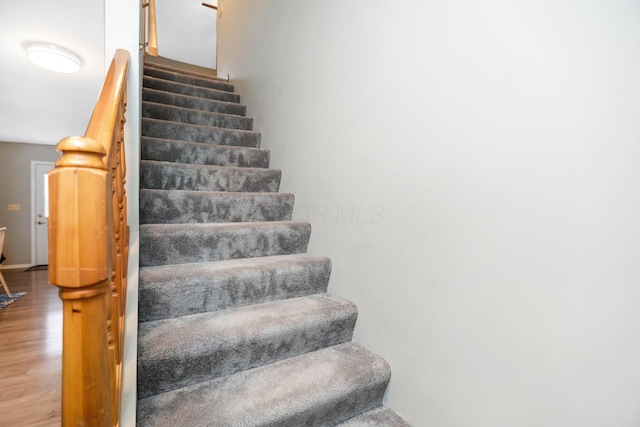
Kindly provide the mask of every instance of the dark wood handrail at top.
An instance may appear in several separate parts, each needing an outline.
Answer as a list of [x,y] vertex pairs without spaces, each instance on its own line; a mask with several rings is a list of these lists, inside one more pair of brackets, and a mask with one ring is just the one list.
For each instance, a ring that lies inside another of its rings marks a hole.
[[218,7],[214,5],[202,2],[202,6],[203,6],[216,10],[218,10]]

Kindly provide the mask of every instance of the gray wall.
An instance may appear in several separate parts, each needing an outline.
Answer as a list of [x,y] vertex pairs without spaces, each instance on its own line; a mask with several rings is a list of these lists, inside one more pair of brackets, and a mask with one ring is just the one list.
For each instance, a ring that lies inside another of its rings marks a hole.
[[640,3],[636,0],[428,0],[391,2],[387,0],[227,0],[219,24],[219,75],[231,75],[263,136],[263,146],[272,150],[272,166],[284,170],[281,190],[296,193],[296,218],[312,221],[311,252],[333,257],[330,291],[352,299],[360,310],[354,338],[387,358],[393,371],[387,402],[418,427],[491,427],[640,426],[640,333],[640,245],[640,83]]
[[[31,161],[56,161],[59,157],[54,146],[50,145],[29,144],[0,142],[0,225],[8,228],[5,241],[4,252],[7,258],[3,266],[23,264],[31,264]],[[20,211],[8,211],[8,204],[20,204]]]

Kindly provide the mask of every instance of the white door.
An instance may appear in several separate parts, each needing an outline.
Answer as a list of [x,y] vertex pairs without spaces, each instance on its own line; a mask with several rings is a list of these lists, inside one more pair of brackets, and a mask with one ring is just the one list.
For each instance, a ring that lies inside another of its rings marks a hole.
[[36,265],[48,265],[48,230],[47,226],[49,214],[48,209],[48,172],[55,166],[50,162],[32,162],[32,218],[33,224],[32,228],[34,237],[32,240],[32,255],[34,255]]

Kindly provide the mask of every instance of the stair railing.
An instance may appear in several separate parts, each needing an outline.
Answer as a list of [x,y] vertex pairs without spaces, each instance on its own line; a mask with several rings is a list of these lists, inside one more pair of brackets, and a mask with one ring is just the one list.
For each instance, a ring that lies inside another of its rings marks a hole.
[[[142,4],[144,17],[143,21],[144,29],[144,40],[146,41],[145,46],[147,49],[147,54],[153,56],[158,56],[158,47],[157,30],[156,15],[155,0],[147,0],[149,1],[142,0]],[[144,7],[149,10],[146,12],[144,11]],[[147,32],[147,27],[148,29],[148,35]]]
[[124,128],[126,103],[126,78],[130,55],[127,51],[118,49],[110,66],[100,95],[84,137],[66,137],[56,147],[62,154],[49,175],[49,281],[58,288],[63,303],[62,406],[62,426],[119,426],[121,400],[122,366],[129,230],[126,220],[127,199],[124,188],[125,178]]

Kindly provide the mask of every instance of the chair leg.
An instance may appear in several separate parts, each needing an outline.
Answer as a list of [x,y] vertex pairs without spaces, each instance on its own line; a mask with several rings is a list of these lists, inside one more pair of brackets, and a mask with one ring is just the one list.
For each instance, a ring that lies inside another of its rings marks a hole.
[[7,285],[1,272],[0,273],[0,281],[8,297],[11,298],[12,296]]

